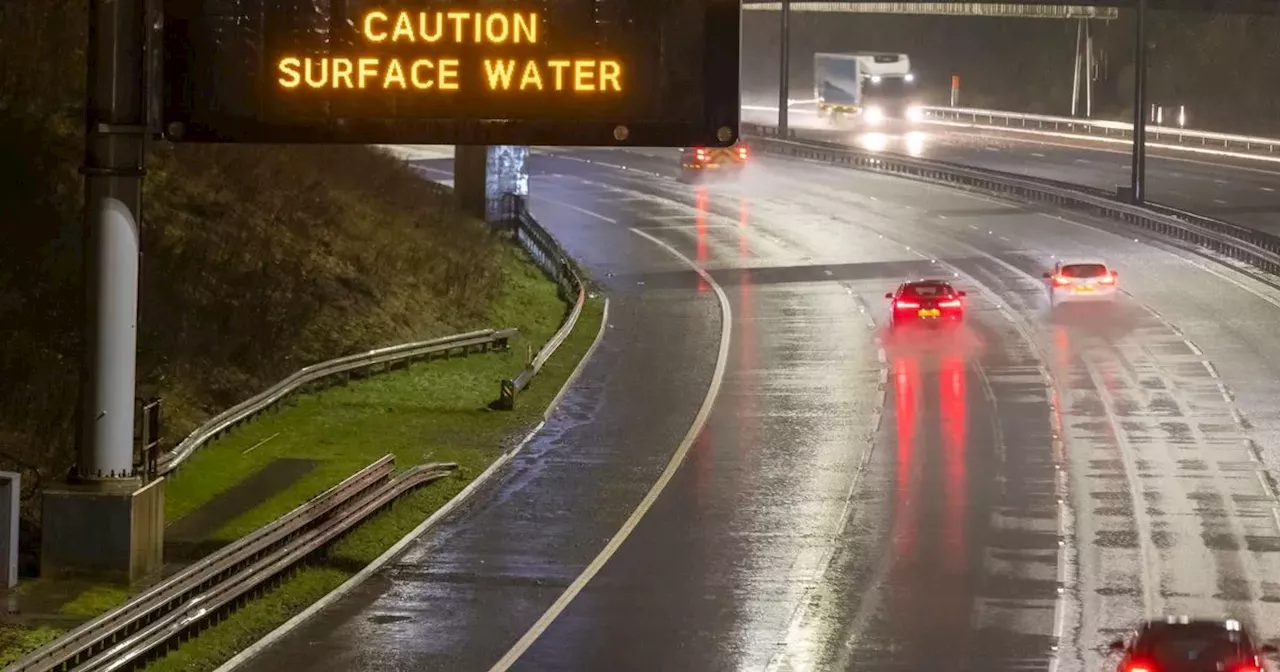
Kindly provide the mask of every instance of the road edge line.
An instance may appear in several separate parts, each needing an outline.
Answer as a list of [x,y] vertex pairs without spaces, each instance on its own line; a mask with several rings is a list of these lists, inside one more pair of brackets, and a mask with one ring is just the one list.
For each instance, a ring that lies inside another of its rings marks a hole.
[[658,245],[686,264],[705,280],[715,293],[721,306],[722,328],[715,370],[702,404],[688,430],[662,472],[646,494],[620,528],[593,559],[514,645],[490,668],[490,672],[501,672],[511,667],[530,648],[617,551],[656,501],[681,465],[708,420],[718,395],[727,365],[732,327],[732,312],[727,296],[722,288],[709,273],[665,241],[635,227],[629,227],[630,231]]
[[299,627],[318,613],[349,593],[403,552],[406,547],[427,532],[441,519],[463,503],[504,465],[517,456],[542,428],[593,355],[605,335],[610,301],[606,295],[601,318],[601,325],[593,342],[544,412],[542,420],[513,448],[500,455],[479,475],[447,502],[373,561],[343,583],[215,669],[214,672],[231,672],[254,658]]
[[543,415],[544,421],[548,419],[559,406],[572,384],[578,379],[603,339],[608,325],[610,301],[606,295],[603,306],[600,325],[595,338],[576,366],[547,407]]

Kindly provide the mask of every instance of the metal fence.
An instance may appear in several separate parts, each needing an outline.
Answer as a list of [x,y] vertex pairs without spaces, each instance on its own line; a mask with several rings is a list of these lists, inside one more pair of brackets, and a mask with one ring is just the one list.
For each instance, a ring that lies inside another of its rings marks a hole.
[[[1132,138],[1132,123],[1077,117],[1049,116],[988,109],[930,106],[923,106],[922,110],[925,124],[960,126],[1033,135],[1090,138],[1101,141],[1124,141]],[[1234,154],[1247,158],[1280,160],[1280,138],[1274,138],[1223,133],[1157,125],[1147,125],[1147,141],[1160,145],[1192,151]],[[791,115],[813,116],[817,111],[803,106],[815,101],[792,101],[789,111]],[[743,111],[777,113],[778,107],[743,105]]]
[[396,474],[393,456],[387,455],[277,520],[207,556],[114,609],[65,634],[5,668],[5,672],[46,672],[76,670],[135,670],[227,613],[265,584],[277,578],[307,556],[320,549],[405,492],[449,475],[458,465],[451,463],[421,465]]
[[517,196],[510,196],[514,214],[510,224],[516,239],[534,261],[556,284],[562,299],[571,304],[571,308],[560,328],[514,378],[502,381],[500,388],[499,407],[509,409],[514,408],[515,397],[528,386],[546,362],[560,347],[575,327],[585,304],[586,292],[582,276],[567,254],[553,236],[535,220],[529,212],[525,199]]
[[[954,122],[1010,130],[1051,131],[1057,133],[1105,138],[1131,139],[1133,135],[1132,123],[1074,117],[1061,117],[972,108],[946,107],[923,107],[926,121]],[[1204,131],[1170,126],[1147,125],[1147,139],[1162,143],[1192,148],[1203,148],[1280,157],[1280,139]]]
[[406,365],[414,361],[506,349],[517,330],[513,328],[495,330],[489,329],[382,348],[325,361],[302,368],[265,391],[218,414],[196,429],[174,448],[159,459],[156,472],[163,475],[173,471],[201,447],[270,409],[298,392],[309,392],[337,382],[344,382],[354,376],[364,375]]

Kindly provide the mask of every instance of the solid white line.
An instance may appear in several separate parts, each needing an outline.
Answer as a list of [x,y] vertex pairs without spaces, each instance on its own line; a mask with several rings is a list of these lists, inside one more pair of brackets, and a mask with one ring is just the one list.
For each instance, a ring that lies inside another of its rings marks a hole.
[[560,403],[573,383],[580,375],[602,340],[605,334],[608,323],[610,300],[606,296],[603,307],[600,326],[594,340],[589,348],[546,409],[543,416],[544,420],[548,419]]
[[246,455],[261,446],[279,436],[281,432],[278,432],[258,442],[246,450],[242,451],[242,455]]
[[214,672],[230,672],[255,657],[300,626],[306,621],[357,587],[397,556],[445,516],[451,512],[481,486],[502,466],[511,460],[543,428],[544,421],[538,424],[515,448],[499,456],[490,466],[443,506],[358,573],[311,605],[217,668]]
[[609,300],[606,296],[600,327],[594,341],[545,411],[543,420],[529,432],[515,448],[501,455],[483,472],[439,509],[366,567],[328,594],[217,668],[214,672],[230,672],[258,655],[297,628],[320,611],[351,591],[370,577],[402,552],[409,544],[418,539],[441,519],[463,502],[489,479],[502,466],[516,456],[541,429],[592,356],[603,339],[609,311]]
[[722,327],[718,356],[712,379],[703,402],[688,431],[672,456],[663,472],[618,531],[584,570],[505,655],[490,668],[490,672],[506,671],[528,650],[617,551],[647,512],[671,480],[685,458],[709,416],[723,380],[729,352],[732,315],[728,298],[720,285],[701,267],[667,243],[637,228],[629,228],[632,232],[647,239],[666,250],[692,268],[706,281],[716,294],[721,307]]

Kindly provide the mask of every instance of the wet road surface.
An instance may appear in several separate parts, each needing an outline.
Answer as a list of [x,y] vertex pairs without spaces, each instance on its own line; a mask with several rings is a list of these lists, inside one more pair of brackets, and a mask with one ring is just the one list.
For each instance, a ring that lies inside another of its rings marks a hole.
[[[911,138],[890,134],[868,136],[822,130],[798,129],[799,137],[849,143],[871,149],[1109,190],[1131,183],[1131,151],[1127,145],[1115,145],[1051,138],[1035,143],[1034,138],[929,125]],[[1280,163],[1244,160],[1157,149],[1148,151],[1146,184],[1147,200],[1280,235]]]
[[[551,428],[565,426],[558,438],[535,438],[521,465],[431,533],[391,568],[252,663],[250,670],[306,663],[307,669],[487,669],[515,643],[613,534],[668,458],[707,384],[718,324],[711,287],[624,229],[641,227],[709,270],[731,303],[731,351],[716,408],[682,466],[618,551],[522,655],[513,669],[877,669],[1003,670],[1098,669],[1098,644],[1142,613],[1169,609],[1234,613],[1276,636],[1273,585],[1259,578],[1278,575],[1274,497],[1262,475],[1280,419],[1275,417],[1280,346],[1270,336],[1280,291],[1126,238],[1029,210],[909,182],[794,163],[760,161],[743,184],[697,188],[675,183],[668,154],[581,151],[534,159],[535,214],[634,308],[628,339],[612,331]],[[969,325],[954,335],[886,334],[882,296],[904,275],[949,274],[970,294]],[[1114,311],[1048,316],[1037,277],[1053,255],[1104,251],[1121,267],[1128,295]],[[684,319],[665,329],[654,303]]]

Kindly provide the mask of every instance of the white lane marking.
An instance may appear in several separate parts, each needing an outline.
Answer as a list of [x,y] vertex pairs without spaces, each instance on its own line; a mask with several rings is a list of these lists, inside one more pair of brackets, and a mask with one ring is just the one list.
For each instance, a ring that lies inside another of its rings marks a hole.
[[[881,341],[877,336],[877,357],[879,368],[877,388],[880,394],[877,404],[872,413],[871,433],[867,448],[862,455],[844,499],[844,505],[818,567],[792,613],[782,641],[774,645],[777,649],[765,667],[765,672],[775,672],[788,662],[789,647],[794,647],[800,638],[801,626],[812,602],[811,597],[829,570],[836,554],[837,542],[851,515],[852,504],[863,477],[867,473],[872,455],[875,451],[878,437],[887,404],[889,371],[886,352]],[[850,290],[851,295],[867,317],[870,326],[873,330],[876,325],[874,318],[866,311],[867,303]]]
[[1200,259],[1187,255],[1173,253],[1166,249],[1174,258],[1181,260],[1240,289],[1253,295],[1276,308],[1280,308],[1280,301],[1275,298],[1249,286],[1240,281],[1221,272],[1216,268],[1205,263],[1202,263]]
[[1086,164],[1091,162],[1087,159],[1078,158],[1073,161],[1076,163],[1084,163]]
[[1257,469],[1254,473],[1264,492],[1266,492],[1270,497],[1274,499],[1276,495],[1265,477],[1263,472]]
[[567,208],[588,216],[613,224],[618,224],[617,220],[590,210],[585,209],[567,202],[544,196],[535,194],[531,197],[535,199],[544,201],[558,206]]
[[246,455],[261,446],[279,436],[281,432],[278,432],[258,442],[246,450],[242,451],[242,456]]
[[354,589],[404,551],[407,546],[418,539],[440,520],[451,512],[492,477],[497,471],[523,449],[526,444],[545,426],[545,419],[532,429],[516,447],[500,456],[483,472],[440,508],[371,563],[338,587],[218,667],[214,672],[230,672],[257,656],[321,611]]
[[1038,158],[1046,158],[1046,155],[1042,153],[1036,152],[1031,152],[1031,156]]
[[550,418],[553,412],[557,408],[572,385],[579,377],[585,369],[602,340],[609,326],[610,299],[606,295],[602,309],[601,322],[594,340],[549,405],[545,411],[543,417],[544,421]]
[[1228,181],[1219,178],[1215,178],[1213,181],[1217,184],[1221,184],[1223,185],[1228,184]]
[[666,242],[633,226],[630,231],[653,242],[692,268],[714,291],[721,306],[722,328],[718,354],[714,372],[704,400],[689,429],[662,473],[632,513],[600,552],[533,625],[489,671],[494,672],[507,670],[528,650],[608,561],[632,532],[674,476],[709,417],[723,380],[729,352],[732,317],[729,301],[723,289],[708,272]]
[[1265,192],[1275,192],[1275,189],[1270,187],[1260,187],[1261,190]]
[[538,434],[593,356],[604,337],[607,330],[611,299],[605,297],[601,318],[601,323],[594,340],[544,412],[542,420],[511,450],[498,457],[490,466],[435,512],[362,570],[325,596],[217,668],[214,672],[230,672],[256,656],[288,634],[321,610],[352,590],[396,557],[413,541],[418,539],[439,521],[484,484],[503,465],[520,452]]
[[1224,205],[1227,203],[1225,200],[1216,198],[1212,200],[1214,203]]

